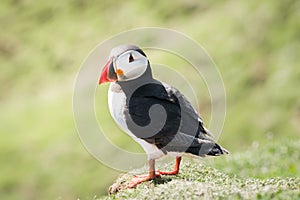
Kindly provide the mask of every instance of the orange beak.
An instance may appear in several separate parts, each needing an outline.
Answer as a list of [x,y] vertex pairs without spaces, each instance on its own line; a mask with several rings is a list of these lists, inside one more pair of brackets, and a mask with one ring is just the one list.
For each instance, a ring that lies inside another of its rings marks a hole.
[[100,84],[107,82],[113,82],[117,80],[117,78],[115,74],[112,61],[114,60],[111,57],[105,65],[100,76],[99,83]]

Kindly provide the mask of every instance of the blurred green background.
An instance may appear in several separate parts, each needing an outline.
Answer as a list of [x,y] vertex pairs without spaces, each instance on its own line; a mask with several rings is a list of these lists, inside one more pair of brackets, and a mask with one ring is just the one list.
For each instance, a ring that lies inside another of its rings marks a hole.
[[[298,140],[300,132],[300,65],[300,1],[294,0],[279,1],[267,0],[237,1],[239,0],[217,1],[176,0],[172,1],[95,1],[75,0],[53,1],[13,0],[2,0],[0,4],[0,119],[0,199],[89,199],[106,193],[108,187],[120,173],[102,165],[90,156],[81,143],[75,128],[72,112],[72,100],[73,84],[80,66],[88,54],[96,45],[114,34],[134,28],[148,26],[171,28],[190,36],[203,46],[210,54],[218,67],[223,78],[227,94],[227,114],[222,136],[219,142],[234,154],[254,147],[259,148],[270,141],[274,142]],[[200,108],[205,122],[209,121],[209,98],[199,98]],[[108,128],[118,131],[107,112]],[[134,149],[141,150],[139,146],[129,139],[125,140]],[[120,141],[119,137],[127,137],[116,134],[113,140]],[[294,169],[289,175],[300,175]],[[239,173],[238,167],[234,172]]]

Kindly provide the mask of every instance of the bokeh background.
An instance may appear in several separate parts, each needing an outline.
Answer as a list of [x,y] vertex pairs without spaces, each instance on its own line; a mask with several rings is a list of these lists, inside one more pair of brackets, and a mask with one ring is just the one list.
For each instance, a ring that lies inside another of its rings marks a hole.
[[[276,1],[271,0],[261,1],[256,0],[248,1],[231,0],[227,1],[198,1],[194,0],[154,1],[95,1],[75,0],[53,1],[13,0],[2,0],[0,4],[0,126],[0,199],[91,199],[96,195],[105,195],[108,187],[120,173],[102,165],[87,152],[79,140],[73,119],[72,106],[73,84],[81,64],[91,50],[99,43],[115,34],[134,28],[149,26],[175,29],[191,37],[199,43],[209,52],[221,73],[227,93],[227,115],[222,135],[219,142],[231,151],[233,155],[249,150],[255,150],[269,144],[276,144],[273,150],[292,141],[299,141],[300,129],[300,95],[299,91],[300,81],[300,2],[296,0]],[[260,177],[272,175],[299,176],[298,171],[300,156],[295,154],[286,167],[283,161],[281,171],[275,170],[273,174],[250,171],[241,175],[254,175]],[[112,140],[133,150],[141,151],[140,147],[120,132],[107,112],[106,125],[114,134]],[[205,122],[209,124],[210,114],[210,99],[208,95],[199,99],[199,109]],[[230,163],[225,158],[212,165],[221,169]],[[238,174],[242,172],[240,167],[232,167],[229,171]],[[172,65],[178,68],[185,67],[173,61]],[[287,150],[282,152],[288,158],[291,153]],[[161,60],[168,60],[167,56],[161,55]],[[253,165],[249,156],[249,166]],[[272,159],[272,152],[268,158]]]

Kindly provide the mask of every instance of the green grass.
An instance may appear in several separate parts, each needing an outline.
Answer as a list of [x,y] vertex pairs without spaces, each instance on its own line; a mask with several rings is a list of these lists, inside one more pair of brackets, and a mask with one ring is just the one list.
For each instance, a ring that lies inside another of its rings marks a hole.
[[278,141],[270,139],[268,142],[256,143],[252,145],[252,147],[245,152],[237,152],[233,155],[220,158],[213,160],[212,165],[218,169],[224,172],[232,174],[237,174],[240,176],[247,177],[247,176],[260,178],[263,179],[270,177],[275,177],[279,176],[284,177],[300,177],[300,170],[296,170],[300,168],[300,154],[298,150],[300,145],[300,141],[298,137],[293,140],[289,139]]
[[[248,176],[266,179],[273,176],[294,177],[299,176],[299,157],[297,153],[290,154],[289,147],[278,147],[281,141],[298,140],[300,131],[300,95],[298,87],[300,83],[299,53],[300,47],[299,1],[295,0],[280,1],[266,0],[241,1],[235,0],[223,1],[184,1],[176,0],[171,3],[155,0],[150,3],[139,1],[100,1],[68,0],[64,1],[2,0],[0,4],[0,120],[0,199],[89,199],[106,193],[107,189],[120,172],[110,169],[92,158],[84,148],[77,135],[72,113],[72,94],[74,81],[81,64],[91,50],[98,44],[113,35],[132,28],[148,26],[170,28],[184,33],[203,45],[215,61],[222,76],[227,94],[227,114],[222,136],[218,142],[231,151],[232,157],[214,159],[212,166],[223,173],[236,174],[240,177]],[[118,130],[108,113],[105,96],[99,96],[107,87],[97,90],[97,97],[102,98],[96,106],[98,113],[103,111],[103,120],[106,129],[113,133],[108,137],[118,146],[133,151],[141,151],[140,147]],[[211,104],[207,91],[199,91],[199,109],[206,124],[209,125]],[[185,69],[184,63],[178,61],[171,56],[157,53],[152,58],[188,74],[193,74]],[[162,74],[156,73],[165,80],[171,79],[166,72]],[[253,154],[245,153],[250,147]],[[267,143],[269,144],[266,151],[262,151]],[[293,159],[287,158],[283,155],[290,155]]]
[[[296,141],[287,141],[280,143],[270,143],[258,149],[253,148],[245,152],[230,155],[226,156],[226,162],[218,160],[218,158],[214,158],[215,162],[203,164],[196,160],[184,159],[182,164],[180,173],[175,176],[163,176],[154,180],[140,184],[134,189],[130,189],[126,188],[129,181],[133,176],[129,174],[122,174],[116,181],[111,190],[112,195],[99,199],[200,199],[292,199],[296,199],[300,198],[300,172],[295,169],[299,169],[299,162],[300,154],[298,150],[300,142],[300,140]],[[168,170],[172,169],[172,163],[159,166],[160,169]],[[140,172],[147,172],[144,167]]]

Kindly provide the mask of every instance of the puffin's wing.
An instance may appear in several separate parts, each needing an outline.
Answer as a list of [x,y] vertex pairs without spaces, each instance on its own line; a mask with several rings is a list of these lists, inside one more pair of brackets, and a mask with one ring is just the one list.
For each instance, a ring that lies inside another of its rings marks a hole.
[[[184,152],[193,154],[198,156],[211,155],[219,155],[226,152],[209,137],[207,132],[200,118],[189,102],[187,100],[176,88],[160,83],[148,84],[144,85],[134,92],[134,93],[127,102],[127,109],[125,109],[125,116],[127,125],[129,129],[135,136],[155,145],[164,152]],[[160,109],[151,119],[149,112],[150,108],[155,105],[162,106],[167,114],[166,120],[163,122],[161,116],[163,114]],[[136,128],[136,125],[148,128],[142,129]],[[162,128],[160,128],[160,120],[162,123]],[[152,123],[154,124],[152,126],[147,126]],[[146,132],[155,134],[147,134]]]
[[[209,136],[209,131],[205,128],[201,119],[188,100],[175,88],[160,82],[155,83],[146,84],[139,88],[128,98],[127,107],[125,110],[126,123],[133,134],[139,138],[146,139],[150,142],[152,138],[157,140],[161,137],[169,136],[174,137],[179,132],[196,138],[212,140]],[[167,115],[167,116],[164,122],[161,116],[163,114],[160,110],[155,114],[152,120],[149,111],[150,113],[150,108],[155,105],[162,106]],[[144,130],[136,128],[136,125],[143,127],[149,126]],[[151,136],[145,133],[145,131],[152,132],[157,132]],[[156,119],[157,123],[152,123],[151,127],[148,125]]]

